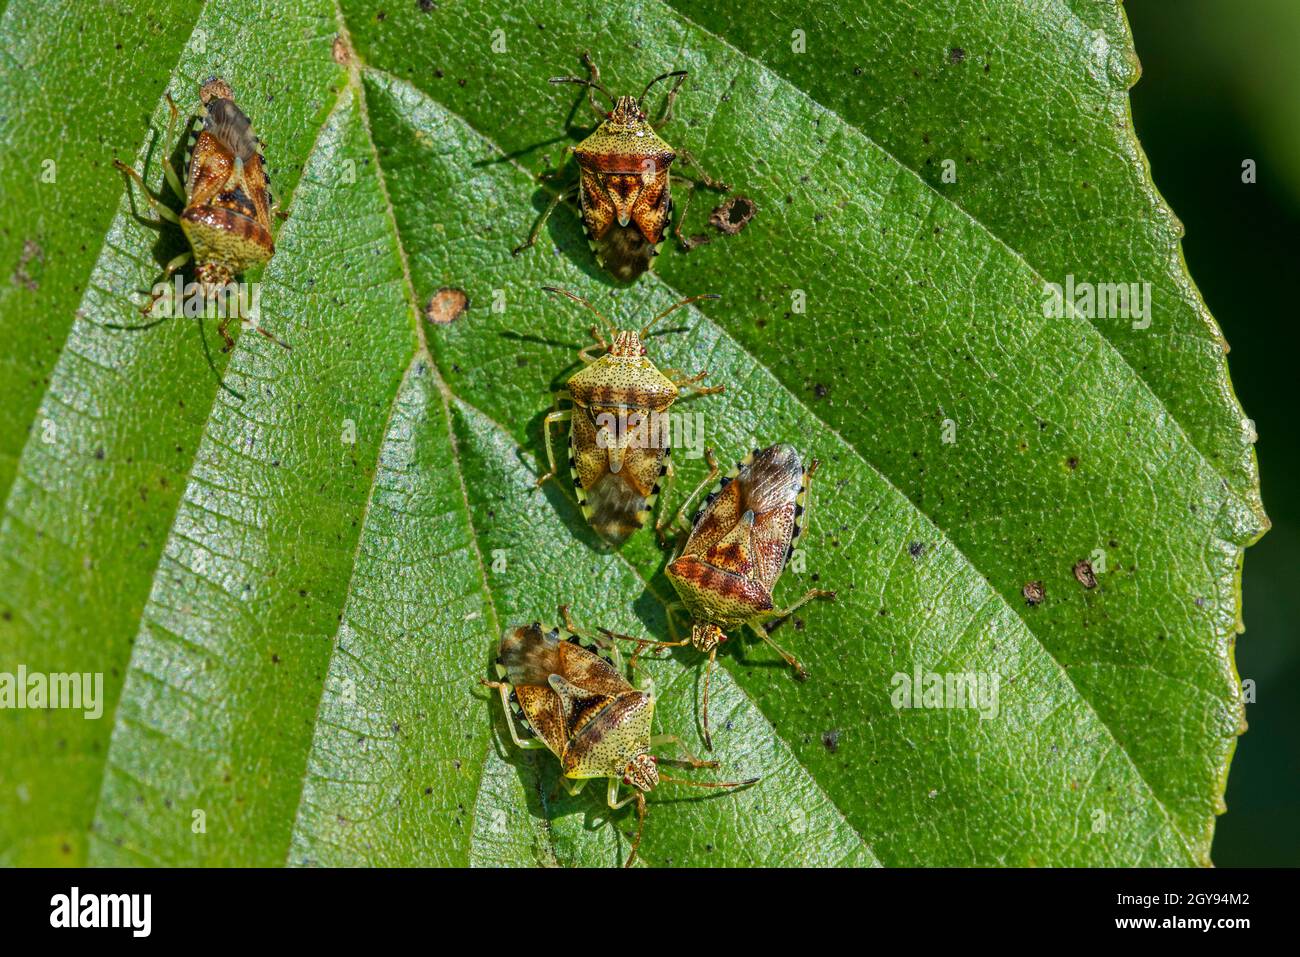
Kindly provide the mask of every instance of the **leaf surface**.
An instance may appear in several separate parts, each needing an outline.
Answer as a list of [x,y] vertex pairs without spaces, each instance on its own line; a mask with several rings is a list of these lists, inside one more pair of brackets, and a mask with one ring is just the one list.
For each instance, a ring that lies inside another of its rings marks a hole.
[[[1181,266],[1173,220],[1152,187],[1125,119],[1133,57],[1122,15],[1109,4],[961,5],[941,19],[880,2],[860,11],[763,3],[740,25],[712,3],[455,5],[305,4],[261,22],[256,3],[208,3],[188,37],[175,26],[169,90],[188,109],[208,74],[227,76],[262,139],[285,220],[262,282],[260,321],[294,349],[245,334],[217,366],[242,400],[216,388],[195,322],[117,332],[174,249],[134,215],[120,181],[97,186],[122,199],[101,225],[96,258],[58,260],[61,284],[89,272],[76,312],[46,321],[54,346],[0,383],[24,424],[0,433],[13,465],[0,538],[0,669],[105,672],[105,714],[0,712],[0,861],[216,864],[617,864],[626,854],[635,816],[606,809],[600,788],[563,796],[550,754],[515,750],[482,678],[506,624],[553,619],[561,601],[585,624],[666,640],[664,555],[645,531],[611,554],[586,527],[567,479],[533,488],[545,459],[540,423],[584,342],[588,316],[538,289],[562,285],[631,327],[685,295],[717,291],[725,298],[680,312],[649,345],[659,367],[708,371],[728,391],[677,406],[725,460],[782,439],[821,459],[804,568],[785,572],[778,603],[815,584],[838,591],[777,631],[813,675],[798,684],[766,645],[728,641],[712,689],[718,775],[764,779],[734,795],[665,785],[653,795],[642,858],[649,864],[1204,864],[1242,711],[1232,656],[1241,550],[1265,528],[1244,417],[1230,391],[1218,333]],[[613,289],[596,267],[573,214],[561,208],[528,254],[509,255],[551,194],[533,176],[559,158],[576,91],[546,84],[590,46],[615,93],[672,67],[693,73],[664,135],[757,204],[756,220],[733,238],[704,225],[714,194],[698,193],[686,229],[715,238],[687,256],[668,244],[653,273],[631,289]],[[1043,283],[1077,280],[1153,283],[1151,325],[1043,314]],[[657,726],[698,748],[700,655],[688,649],[646,665],[658,688]],[[996,707],[895,708],[895,690],[916,674],[997,676]],[[156,187],[167,111],[153,88],[120,80],[153,122],[135,155]],[[463,289],[470,308],[447,326],[425,321],[425,307],[441,288]],[[0,299],[0,324],[18,330],[45,293],[20,287]],[[674,504],[705,470],[682,442]],[[926,162],[962,149],[955,185]],[[1088,589],[1073,570],[1086,558],[1098,580]],[[1046,597],[1031,607],[1021,592],[1032,581]],[[47,69],[74,71],[66,49]]]

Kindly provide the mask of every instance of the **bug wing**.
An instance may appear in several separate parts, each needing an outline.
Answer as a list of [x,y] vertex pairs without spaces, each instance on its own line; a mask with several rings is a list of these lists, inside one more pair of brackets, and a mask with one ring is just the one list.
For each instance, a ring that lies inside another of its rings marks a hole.
[[632,688],[609,659],[584,645],[584,639],[562,628],[534,624],[507,629],[501,641],[498,659],[499,670],[506,682],[515,687],[530,686],[549,687],[551,675],[559,675],[575,685],[593,693],[609,695],[619,694]]
[[670,186],[668,165],[672,160],[672,154],[668,154],[666,163],[660,158],[661,165],[656,165],[655,172],[648,182],[642,177],[643,184],[640,192],[637,196],[631,213],[632,221],[639,229],[647,242],[656,246],[662,242],[671,211]]
[[228,148],[205,128],[199,132],[190,156],[190,163],[186,184],[188,205],[207,205],[223,190],[230,179],[235,165],[234,156]]
[[738,482],[734,473],[722,479],[719,488],[708,496],[694,517],[693,526],[683,551],[683,554],[704,556],[739,523],[745,511],[743,488]]
[[[507,629],[501,640],[497,662],[499,675],[512,687],[512,698],[526,727],[545,742],[552,752],[562,759],[575,727],[585,723],[615,695],[630,690],[630,686],[608,660],[582,646],[578,637],[564,629],[535,624]],[[567,697],[557,692],[551,681],[558,677],[565,688],[572,689]],[[586,703],[574,704],[580,698]]]
[[660,489],[660,483],[666,467],[666,442],[639,442],[630,429],[622,435],[605,434],[606,438],[598,443],[598,429],[589,409],[575,409],[572,421],[573,471],[583,513],[598,535],[612,544],[619,545],[648,521]]
[[584,168],[581,173],[579,192],[580,212],[589,243],[599,263],[621,281],[631,282],[649,269],[662,244],[666,225],[671,217],[672,206],[665,170],[663,188],[655,193],[653,205],[640,197],[632,210],[633,217],[626,226],[618,224],[618,209],[603,187],[600,175]]
[[213,98],[207,105],[204,121],[204,129],[227,149],[234,158],[247,162],[258,153],[258,142],[252,131],[251,121],[230,98]]
[[804,470],[798,452],[790,445],[778,444],[758,452],[749,467],[744,482],[746,504],[754,515],[752,534],[754,577],[770,592],[784,567],[795,531],[799,509],[798,500],[804,485]]
[[203,129],[199,132],[191,156],[187,187],[189,205],[210,205],[229,210],[256,222],[266,230],[269,242],[271,196],[263,158],[248,118],[230,98],[215,98],[207,103]]
[[557,757],[563,760],[569,737],[566,726],[563,707],[559,698],[549,686],[516,686],[512,692],[512,697],[519,707],[518,713],[527,729],[540,738]]
[[796,526],[799,497],[803,488],[804,470],[798,452],[788,444],[778,444],[762,450],[755,450],[721,480],[719,488],[708,497],[696,517],[683,554],[697,557],[717,567],[752,580],[769,594],[784,566]]
[[575,734],[562,760],[564,773],[573,778],[621,777],[633,757],[649,749],[655,699],[644,692],[630,690],[611,701]]

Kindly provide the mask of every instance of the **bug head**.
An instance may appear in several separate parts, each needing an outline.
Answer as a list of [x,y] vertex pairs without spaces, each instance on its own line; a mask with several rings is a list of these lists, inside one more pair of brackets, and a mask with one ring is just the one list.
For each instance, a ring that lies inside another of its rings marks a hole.
[[205,300],[215,299],[234,279],[234,274],[230,267],[224,263],[215,261],[208,261],[198,264],[195,268],[195,276],[200,285],[201,290]]
[[718,625],[710,623],[697,623],[692,626],[691,642],[696,649],[705,654],[711,654],[721,642],[725,640],[725,633]]
[[222,79],[214,76],[206,80],[200,89],[200,101],[205,106],[215,100],[233,100],[233,92],[230,86]]
[[614,108],[606,114],[606,120],[613,128],[634,128],[646,122],[646,115],[639,99],[631,96],[621,96],[615,101]]
[[647,355],[647,350],[636,330],[620,330],[615,333],[609,352],[610,355],[633,358]]
[[628,764],[625,770],[623,778],[624,783],[641,791],[649,791],[658,785],[660,777],[655,757],[648,753],[642,752],[634,757]]

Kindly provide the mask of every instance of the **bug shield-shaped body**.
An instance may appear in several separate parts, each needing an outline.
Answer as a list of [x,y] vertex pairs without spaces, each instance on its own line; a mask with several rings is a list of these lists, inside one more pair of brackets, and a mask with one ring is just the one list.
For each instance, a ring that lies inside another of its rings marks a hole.
[[570,439],[570,465],[580,506],[593,529],[605,540],[617,546],[647,522],[657,497],[670,453],[670,432],[667,411],[679,395],[678,387],[649,360],[638,334],[631,330],[618,332],[610,351],[574,374],[566,385],[573,404]]
[[511,686],[510,704],[518,721],[546,744],[561,762],[563,774],[570,779],[615,778],[646,792],[658,784],[658,768],[649,754],[655,697],[632,687],[596,646],[584,646],[582,639],[565,630],[534,624],[507,630],[502,638],[497,670],[501,680]]
[[602,265],[621,281],[630,282],[646,271],[659,251],[672,211],[669,168],[676,157],[673,148],[656,133],[636,97],[620,97],[606,119],[572,151],[580,169],[579,197],[582,219],[593,251]]
[[180,217],[181,227],[193,249],[196,277],[209,296],[249,268],[269,261],[274,252],[270,223],[271,198],[262,155],[247,116],[234,104],[232,90],[223,80],[213,79],[204,84],[199,94],[204,107],[203,125],[192,148],[186,183],[186,205]]
[[[724,631],[749,622],[773,610],[772,591],[792,551],[800,530],[806,491],[805,471],[798,452],[788,444],[779,444],[749,454],[706,500],[696,517],[681,555],[668,565],[666,572],[695,621],[716,627],[697,628],[697,646],[717,643]],[[700,647],[700,651],[711,652],[713,647]]]

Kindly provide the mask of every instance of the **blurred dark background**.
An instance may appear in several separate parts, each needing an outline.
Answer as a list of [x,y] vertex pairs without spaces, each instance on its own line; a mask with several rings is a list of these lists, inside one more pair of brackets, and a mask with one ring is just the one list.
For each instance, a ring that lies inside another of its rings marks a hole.
[[[1144,74],[1131,92],[1135,128],[1150,161],[1156,185],[1185,226],[1184,252],[1190,272],[1230,344],[1229,372],[1246,413],[1256,421],[1263,500],[1273,528],[1246,553],[1243,586],[1245,632],[1237,642],[1239,674],[1256,682],[1256,703],[1247,705],[1248,732],[1240,739],[1226,788],[1227,813],[1218,819],[1212,858],[1218,866],[1300,865],[1300,644],[1296,639],[1300,608],[1300,431],[1294,324],[1300,316],[1294,287],[1300,272],[1300,1],[1284,0],[1128,0],[1126,8]],[[1243,160],[1256,160],[1256,184],[1241,183]]]

